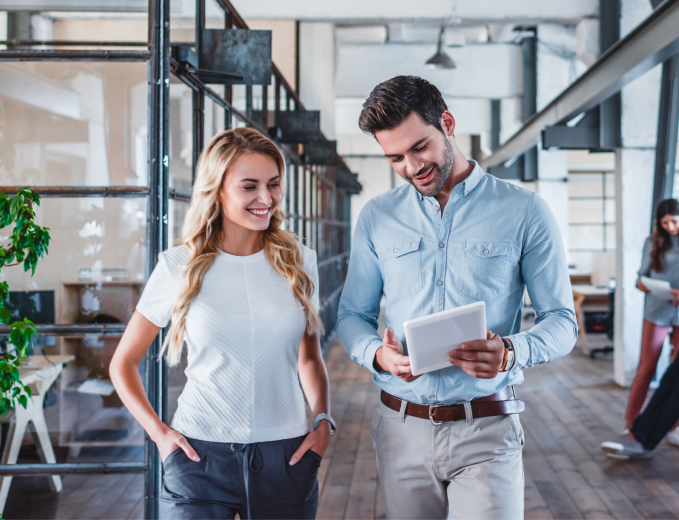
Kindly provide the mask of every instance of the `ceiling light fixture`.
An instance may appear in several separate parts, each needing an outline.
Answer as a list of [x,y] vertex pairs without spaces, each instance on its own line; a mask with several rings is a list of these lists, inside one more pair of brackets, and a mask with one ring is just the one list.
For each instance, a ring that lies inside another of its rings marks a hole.
[[445,26],[441,26],[438,41],[437,50],[436,54],[426,61],[426,65],[427,65],[431,68],[452,69],[456,68],[456,64],[449,55],[444,52],[443,47],[443,41],[445,30]]

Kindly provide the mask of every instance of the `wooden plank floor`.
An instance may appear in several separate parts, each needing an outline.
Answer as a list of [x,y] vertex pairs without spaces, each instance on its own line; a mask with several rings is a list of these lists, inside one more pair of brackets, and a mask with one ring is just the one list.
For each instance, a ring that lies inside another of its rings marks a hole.
[[[602,441],[614,438],[623,430],[627,391],[612,383],[612,359],[599,355],[595,361],[584,357],[578,348],[568,356],[525,371],[525,383],[517,388],[517,393],[528,405],[521,418],[526,435],[524,459],[526,481],[525,514],[527,519],[619,518],[624,519],[642,518],[663,519],[679,518],[679,450],[661,442],[651,459],[635,461],[616,461],[605,457],[599,446]],[[322,463],[319,479],[321,490],[318,518],[353,519],[385,518],[385,512],[370,437],[370,423],[379,395],[366,370],[358,368],[349,359],[339,344],[335,344],[328,353],[327,363],[331,377],[333,414],[338,421],[339,428]]]
[[[565,358],[525,371],[526,382],[517,388],[517,393],[528,405],[521,418],[526,434],[524,457],[526,484],[526,519],[614,518],[629,519],[638,518],[661,519],[679,518],[679,450],[662,442],[651,459],[630,462],[607,459],[599,448],[601,441],[615,437],[622,430],[627,391],[612,383],[612,359],[600,355],[595,361],[585,357],[577,349]],[[335,342],[326,355],[331,380],[332,412],[339,427],[320,466],[319,479],[321,489],[318,519],[360,519],[385,518],[385,507],[379,484],[370,434],[371,419],[378,402],[378,390],[372,383],[368,371],[352,363],[339,343]],[[64,477],[64,490],[60,495],[50,494],[45,477],[14,479],[4,518],[140,518],[143,513],[143,480],[141,476],[120,475],[100,476],[74,475]]]

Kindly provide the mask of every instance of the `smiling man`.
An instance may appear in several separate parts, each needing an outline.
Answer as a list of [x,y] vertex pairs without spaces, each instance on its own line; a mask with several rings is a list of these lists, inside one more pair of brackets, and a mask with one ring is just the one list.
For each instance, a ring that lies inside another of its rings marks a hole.
[[[420,77],[399,76],[378,85],[364,103],[358,126],[375,137],[395,171],[409,183],[370,200],[361,212],[355,229],[348,275],[340,303],[338,326],[342,342],[352,360],[372,371],[374,383],[381,389],[381,402],[372,422],[372,438],[389,518],[523,518],[524,486],[522,459],[523,432],[517,415],[525,406],[515,398],[513,386],[523,382],[522,370],[569,353],[578,335],[571,290],[560,231],[546,203],[535,194],[484,173],[477,163],[464,158],[455,140],[455,121],[437,88]],[[486,302],[488,332],[485,340],[468,342],[450,353],[450,367],[413,377],[408,356],[400,353],[404,321],[478,301]],[[536,315],[536,326],[520,333],[522,300],[527,287]],[[387,329],[383,339],[377,333],[377,320],[383,295]]]

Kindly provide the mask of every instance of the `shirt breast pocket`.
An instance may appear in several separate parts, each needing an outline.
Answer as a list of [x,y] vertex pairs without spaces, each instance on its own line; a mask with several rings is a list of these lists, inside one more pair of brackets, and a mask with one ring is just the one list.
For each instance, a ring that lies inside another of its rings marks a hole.
[[423,289],[423,281],[420,263],[421,259],[421,238],[413,238],[376,242],[376,249],[384,281],[384,295],[392,301],[404,298]]
[[455,256],[457,260],[451,269],[456,275],[456,289],[465,294],[481,300],[503,294],[507,289],[512,247],[510,242],[506,242],[490,240],[465,240],[462,245],[462,250]]

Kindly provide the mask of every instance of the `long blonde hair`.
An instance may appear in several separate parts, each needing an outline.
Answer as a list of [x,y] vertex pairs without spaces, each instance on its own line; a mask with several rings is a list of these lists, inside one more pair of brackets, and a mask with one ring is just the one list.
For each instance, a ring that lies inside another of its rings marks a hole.
[[[282,155],[275,143],[254,129],[238,128],[225,131],[215,136],[201,154],[197,167],[197,174],[193,190],[190,207],[187,212],[182,229],[182,242],[188,247],[190,255],[182,270],[182,289],[173,307],[171,325],[161,352],[166,350],[169,366],[176,365],[181,357],[185,331],[185,318],[191,303],[200,293],[204,277],[219,253],[219,246],[223,231],[221,206],[219,193],[230,166],[244,153],[255,153],[272,157],[278,166],[281,186],[284,186],[285,163]],[[306,316],[306,329],[309,334],[319,334],[323,332],[323,325],[311,302],[314,291],[314,284],[303,268],[303,253],[293,232],[280,229],[286,214],[277,206],[271,217],[269,227],[261,233],[265,257],[274,270],[286,279],[295,298],[301,302]]]

